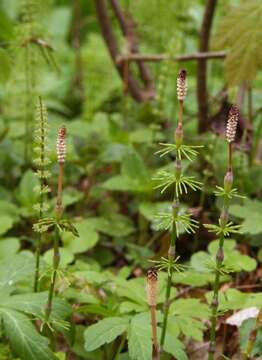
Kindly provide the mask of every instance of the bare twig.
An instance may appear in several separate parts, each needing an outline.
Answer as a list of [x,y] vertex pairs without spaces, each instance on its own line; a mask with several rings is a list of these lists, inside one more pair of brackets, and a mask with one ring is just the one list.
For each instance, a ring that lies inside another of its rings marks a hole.
[[167,54],[135,54],[119,55],[115,61],[119,64],[128,60],[129,61],[136,61],[141,60],[145,62],[154,62],[167,61],[165,60],[171,61],[175,61],[179,62],[184,61],[188,61],[206,59],[206,60],[211,59],[224,59],[226,55],[226,51],[218,51],[214,52],[200,52],[189,54],[184,55],[180,55],[173,57],[171,57]]

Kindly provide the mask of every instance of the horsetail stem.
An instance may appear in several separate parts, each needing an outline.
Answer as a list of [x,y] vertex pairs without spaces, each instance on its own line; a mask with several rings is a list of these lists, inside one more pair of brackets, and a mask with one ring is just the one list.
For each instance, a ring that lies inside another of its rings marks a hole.
[[[176,179],[179,179],[181,175],[181,162],[178,150],[183,141],[183,107],[184,102],[187,92],[187,86],[186,71],[182,69],[179,73],[177,79],[177,95],[179,107],[179,114],[178,123],[175,132],[176,151],[175,172]],[[173,266],[171,266],[168,275],[164,307],[164,317],[162,330],[160,344],[162,349],[164,345],[168,320],[168,316],[170,304],[169,304],[171,289],[173,273]],[[170,244],[168,252],[168,257],[172,264],[175,259],[176,250],[177,230],[175,220],[172,225],[172,228]],[[174,216],[178,213],[179,205],[179,198],[175,191],[174,195],[172,207],[172,211]]]
[[[57,156],[59,167],[58,182],[57,189],[56,212],[56,217],[58,224],[61,218],[62,212],[62,190],[63,178],[64,166],[66,155],[66,127],[61,127],[58,132],[57,141]],[[57,272],[60,260],[59,245],[59,241],[60,237],[58,229],[56,229],[56,232],[53,245],[53,275],[51,281],[46,309],[45,317],[45,321],[48,322],[52,309],[52,304],[54,293],[55,284],[57,275]]]
[[[46,108],[43,103],[41,96],[39,98],[36,110],[35,142],[35,149],[36,157],[34,160],[37,169],[36,174],[39,178],[40,186],[35,189],[40,195],[39,199],[39,203],[35,205],[35,208],[38,213],[38,220],[42,219],[45,211],[48,209],[48,205],[44,203],[45,198],[45,194],[49,192],[50,190],[46,183],[46,179],[49,177],[49,173],[46,169],[46,167],[50,162],[50,161],[47,155],[47,112]],[[38,291],[40,256],[43,234],[42,232],[37,235],[36,252],[36,261],[34,283],[34,292]]]
[[159,350],[157,336],[157,323],[156,316],[157,294],[157,290],[158,278],[157,271],[153,268],[148,271],[147,276],[147,301],[150,308],[151,317],[152,335],[152,359],[155,360],[159,360]]
[[[224,229],[228,221],[229,216],[228,212],[229,206],[229,197],[226,195],[232,190],[233,180],[232,157],[232,143],[235,139],[238,120],[239,113],[237,107],[233,105],[229,112],[227,124],[226,129],[226,139],[228,143],[228,166],[226,174],[224,178],[224,189],[223,204],[221,212],[219,219],[219,225],[222,230]],[[220,278],[221,274],[221,268],[223,264],[224,258],[224,253],[223,248],[224,244],[225,236],[223,231],[221,230],[219,240],[219,246],[216,255],[215,282],[214,280],[213,297],[211,303],[211,321],[210,340],[208,352],[208,360],[213,360],[215,351],[216,341],[216,329],[218,313],[219,299],[218,300]]]

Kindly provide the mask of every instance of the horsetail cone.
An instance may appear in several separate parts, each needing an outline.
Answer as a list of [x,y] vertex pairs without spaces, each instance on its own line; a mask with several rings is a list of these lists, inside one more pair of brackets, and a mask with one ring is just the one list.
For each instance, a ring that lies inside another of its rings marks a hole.
[[58,131],[56,147],[57,151],[58,164],[64,164],[66,156],[66,129],[63,125]]
[[226,138],[228,142],[228,143],[232,143],[235,139],[237,127],[239,116],[239,111],[237,107],[238,106],[232,105],[229,112],[226,130]]
[[156,306],[157,302],[157,291],[158,277],[156,269],[152,268],[148,270],[147,275],[147,285],[146,289],[147,295],[147,301],[149,306]]
[[182,69],[181,69],[178,74],[177,79],[177,96],[178,100],[183,101],[185,100],[187,93],[187,74],[186,70]]

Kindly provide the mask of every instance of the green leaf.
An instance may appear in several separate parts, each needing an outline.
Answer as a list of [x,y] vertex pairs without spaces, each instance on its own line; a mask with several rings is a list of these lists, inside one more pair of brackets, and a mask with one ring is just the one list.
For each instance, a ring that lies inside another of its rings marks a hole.
[[[185,316],[190,316],[195,318],[204,319],[208,318],[210,315],[210,311],[209,306],[200,302],[200,300],[196,299],[180,299],[173,302],[170,307],[170,314]],[[196,311],[197,308],[197,313]]]
[[79,223],[76,223],[75,226],[78,232],[79,236],[80,237],[76,237],[69,233],[63,233],[62,238],[65,248],[68,249],[71,253],[75,254],[84,252],[95,246],[99,239],[99,236],[94,226],[93,222],[88,219],[86,219]]
[[[0,49],[0,66],[1,70],[0,75],[0,82],[1,84],[6,83],[10,75],[12,66],[11,62],[11,58],[9,56],[6,51],[1,48]],[[1,15],[1,11],[0,13]]]
[[171,207],[171,202],[154,202],[156,203],[150,202],[142,202],[141,204],[140,202],[139,209],[140,213],[149,221],[153,222],[155,219],[156,214],[164,212]]
[[258,234],[262,232],[262,202],[255,200],[245,199],[243,205],[232,205],[229,209],[230,214],[231,214],[237,217],[244,219],[243,224],[242,222],[241,232],[246,233],[250,233],[248,234],[254,235]]
[[0,216],[0,235],[1,235],[5,234],[8,230],[12,228],[13,222],[13,218],[7,215],[4,215]]
[[122,175],[126,176],[131,179],[136,179],[140,182],[147,182],[150,177],[146,168],[143,160],[141,156],[132,148],[128,148],[122,162],[122,166],[121,171],[122,171]]
[[20,253],[21,254],[13,255],[10,259],[10,257],[0,261],[0,289],[8,286],[12,286],[19,282],[19,281],[27,279],[31,277],[34,273],[35,261],[34,257],[28,254]]
[[262,15],[262,4],[260,0],[251,0],[242,2],[238,7],[233,7],[230,11],[226,12],[226,16],[222,20],[220,24],[219,29],[214,39],[214,48],[223,50],[225,49],[229,49],[225,62],[227,82],[231,85],[238,85],[252,81],[255,77],[258,70],[262,63],[262,52],[260,44],[261,37]]
[[[15,295],[11,296],[0,300],[0,306],[3,307],[21,311],[30,314],[32,314],[40,318],[42,318],[44,314],[45,307],[47,303],[48,296],[48,292],[42,292],[40,293],[23,294]],[[58,298],[54,298],[53,303],[51,315],[51,319],[63,319],[68,318],[71,314],[71,306],[67,302],[63,300]]]
[[[133,317],[130,324],[128,331],[128,349],[129,355],[132,360],[152,360],[152,350],[151,329],[150,320],[148,314],[144,314],[143,313]],[[149,318],[145,319],[145,315]]]
[[[173,280],[175,283],[188,285],[191,286],[201,287],[214,282],[214,277],[213,273],[207,272],[205,273],[193,271],[189,270],[190,271],[185,271],[181,273],[175,273],[173,276]],[[221,281],[227,279],[229,278],[227,277],[221,277]]]
[[110,236],[115,237],[120,237],[127,236],[134,232],[134,230],[135,230],[131,221],[128,217],[125,216],[120,214],[112,213],[111,215],[106,218],[104,217],[99,217],[90,219],[90,221],[96,230]]
[[[11,238],[5,238],[0,240],[0,260],[1,260],[17,253],[20,247],[20,243],[18,238],[14,238],[10,237]],[[1,222],[1,218],[0,216],[0,220]]]
[[4,325],[5,333],[8,338],[10,342],[13,353],[17,356],[22,360],[55,360],[56,358],[54,354],[51,351],[48,346],[48,340],[42,336],[38,334],[35,328],[28,318],[24,315],[17,311],[9,309],[4,309],[0,308],[1,317],[2,317]]
[[188,358],[184,350],[184,344],[179,340],[173,337],[173,335],[167,330],[164,347],[164,350],[168,353],[172,355],[178,360],[187,360]]
[[101,346],[106,343],[110,343],[120,335],[127,330],[128,324],[128,319],[123,317],[112,317],[101,320],[95,324],[90,326],[86,329],[84,333],[85,343],[85,351],[93,351]]
[[[250,332],[254,329],[255,323],[255,319],[249,319],[245,321],[244,321],[239,331],[240,339],[240,347],[243,352],[246,348],[249,337]],[[259,329],[257,333],[256,340],[253,349],[252,354],[251,352],[252,357],[256,355],[261,355],[262,351],[262,329]]]
[[34,213],[33,206],[37,203],[38,197],[39,195],[35,192],[33,190],[38,184],[39,186],[39,182],[32,170],[28,170],[23,176],[20,182],[18,190],[17,197],[22,206],[26,209],[24,215],[26,216],[30,215]]

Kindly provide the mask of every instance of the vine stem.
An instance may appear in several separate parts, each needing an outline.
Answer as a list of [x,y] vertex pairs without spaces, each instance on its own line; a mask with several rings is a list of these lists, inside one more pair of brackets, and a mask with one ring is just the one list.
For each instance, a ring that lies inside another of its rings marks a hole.
[[261,325],[262,317],[262,307],[261,307],[257,316],[254,327],[250,332],[248,342],[244,352],[242,355],[242,360],[246,360],[250,359],[253,348],[256,340],[257,334],[258,331]]

